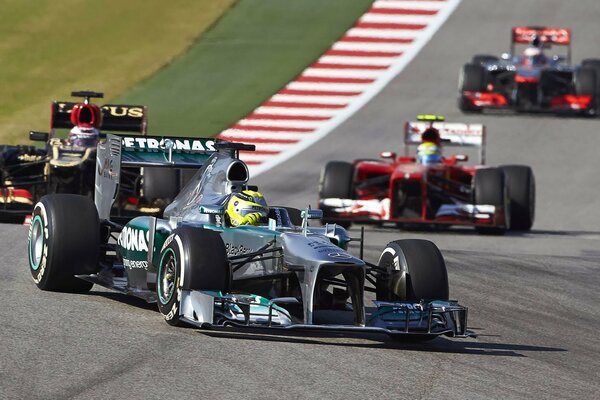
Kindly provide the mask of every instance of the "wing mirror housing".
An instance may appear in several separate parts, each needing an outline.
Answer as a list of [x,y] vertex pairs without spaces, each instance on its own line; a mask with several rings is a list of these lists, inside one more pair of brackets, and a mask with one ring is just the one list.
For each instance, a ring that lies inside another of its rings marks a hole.
[[463,154],[458,154],[453,156],[453,158],[457,161],[461,162],[465,162],[469,160],[468,156]]
[[396,157],[396,153],[394,152],[385,151],[380,153],[380,158],[386,159],[390,159],[394,160]]
[[321,219],[323,216],[323,211],[319,209],[308,209],[306,210],[302,210],[301,215],[302,218],[311,219]]
[[44,141],[44,142],[48,141],[49,136],[49,132],[30,131],[29,135],[29,139],[32,141]]

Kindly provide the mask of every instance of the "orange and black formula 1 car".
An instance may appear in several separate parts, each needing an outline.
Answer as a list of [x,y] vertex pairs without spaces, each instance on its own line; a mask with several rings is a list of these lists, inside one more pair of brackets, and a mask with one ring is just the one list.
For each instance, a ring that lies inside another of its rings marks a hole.
[[[482,54],[476,55],[460,70],[458,107],[465,112],[477,112],[486,109],[513,110],[519,112],[541,112],[564,113],[594,116],[600,112],[600,59],[584,59],[579,66],[571,63],[571,29],[565,28],[532,27],[521,26],[512,28],[512,37],[510,53],[505,53],[500,57]],[[560,54],[548,55],[547,50],[553,45],[567,49]],[[517,46],[523,47],[527,45],[517,53]]]

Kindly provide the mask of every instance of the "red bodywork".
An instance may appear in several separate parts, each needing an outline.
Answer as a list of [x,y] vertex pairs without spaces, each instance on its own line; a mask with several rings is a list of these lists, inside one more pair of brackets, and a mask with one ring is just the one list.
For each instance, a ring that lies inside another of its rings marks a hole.
[[491,213],[489,207],[478,211],[472,200],[472,183],[475,172],[481,166],[471,166],[461,165],[457,157],[453,156],[444,160],[442,164],[428,165],[418,164],[414,157],[400,157],[390,162],[370,160],[354,162],[354,199],[320,199],[319,203],[327,220],[342,222],[346,220],[354,222],[394,222],[402,224],[431,224],[506,227],[504,210],[496,207]]

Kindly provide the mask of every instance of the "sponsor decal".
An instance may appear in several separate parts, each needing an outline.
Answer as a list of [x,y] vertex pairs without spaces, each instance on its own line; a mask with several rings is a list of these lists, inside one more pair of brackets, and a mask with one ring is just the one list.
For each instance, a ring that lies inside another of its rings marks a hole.
[[143,269],[147,270],[148,269],[148,265],[147,261],[140,261],[125,259],[123,259],[123,263],[124,267],[126,267],[130,269]]
[[353,257],[349,255],[349,254],[341,252],[331,252],[333,253],[328,253],[328,257],[340,259],[349,259]]
[[98,172],[99,176],[113,180],[117,178],[117,173],[114,172],[113,165],[113,161],[114,160],[106,158],[102,163],[103,164],[98,164]]
[[172,234],[168,236],[163,245],[161,249],[161,254],[166,249],[173,240],[174,238],[174,234]]
[[118,245],[125,249],[129,251],[148,251],[148,244],[147,246],[149,232],[127,226],[123,228],[123,229],[118,239]]
[[211,151],[215,151],[214,144],[216,143],[212,140],[187,139],[183,138],[165,138],[161,139],[146,137],[122,137],[122,144],[125,149],[132,150],[138,150],[158,152],[165,150],[165,144],[169,141],[171,142],[173,151],[188,153]]
[[340,252],[340,249],[336,246],[328,242],[318,241],[310,241],[306,244],[310,247],[315,251],[319,253],[331,253],[331,254]]
[[144,113],[143,107],[114,106],[102,106],[101,109],[107,111],[111,116],[120,117],[125,117],[142,118]]
[[227,255],[230,256],[242,255],[244,254],[251,253],[253,250],[242,245],[237,246],[233,244],[229,243],[226,243],[225,246]]

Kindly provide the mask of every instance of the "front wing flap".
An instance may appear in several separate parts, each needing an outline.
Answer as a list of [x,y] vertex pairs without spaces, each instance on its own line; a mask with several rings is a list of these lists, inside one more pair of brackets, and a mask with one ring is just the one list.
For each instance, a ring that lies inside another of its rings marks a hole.
[[223,327],[271,329],[280,331],[293,330],[350,332],[378,333],[393,336],[402,336],[426,339],[442,335],[454,337],[475,337],[475,334],[467,329],[468,309],[454,301],[422,301],[418,303],[404,302],[375,302],[375,310],[369,314],[365,325],[342,324],[334,322],[330,323],[309,324],[297,323],[295,319],[285,308],[286,304],[296,304],[300,302],[297,298],[281,298],[267,299],[256,295],[224,294],[218,292],[182,290],[182,294],[180,314],[182,319],[193,325],[204,328],[214,328]]

